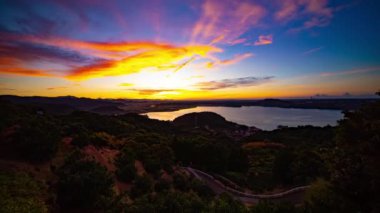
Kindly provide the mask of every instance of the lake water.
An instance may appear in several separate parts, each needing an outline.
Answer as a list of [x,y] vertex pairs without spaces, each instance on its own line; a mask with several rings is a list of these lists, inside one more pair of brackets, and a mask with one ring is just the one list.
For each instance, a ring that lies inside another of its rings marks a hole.
[[270,107],[247,106],[241,107],[198,107],[168,112],[150,112],[145,114],[151,119],[166,120],[173,120],[178,117],[185,114],[195,112],[203,112],[205,111],[214,112],[222,116],[228,120],[239,124],[243,124],[249,126],[253,126],[265,130],[271,130],[275,129],[280,125],[294,127],[301,125],[323,126],[330,125],[334,126],[338,123],[336,122],[344,117],[340,110],[329,110],[307,109],[280,108]]

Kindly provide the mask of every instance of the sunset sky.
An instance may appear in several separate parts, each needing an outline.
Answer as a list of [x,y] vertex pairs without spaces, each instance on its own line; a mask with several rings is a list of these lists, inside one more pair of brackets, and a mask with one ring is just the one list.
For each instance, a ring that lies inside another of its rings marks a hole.
[[292,98],[303,97],[364,97],[372,94],[380,89],[380,0],[252,0],[248,1],[198,0],[41,0],[0,0],[0,94],[52,96],[71,96],[98,98],[202,99]]

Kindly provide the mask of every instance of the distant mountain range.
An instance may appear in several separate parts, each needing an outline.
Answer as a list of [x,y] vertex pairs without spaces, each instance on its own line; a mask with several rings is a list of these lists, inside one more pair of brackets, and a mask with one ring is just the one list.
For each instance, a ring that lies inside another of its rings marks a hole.
[[184,101],[162,100],[146,100],[124,99],[101,99],[79,98],[71,96],[55,97],[43,97],[35,96],[27,97],[8,95],[0,95],[0,100],[21,104],[26,104],[35,106],[35,107],[50,113],[57,114],[66,114],[75,111],[88,111],[101,114],[113,114],[136,113],[142,113],[154,111],[172,111],[185,108],[189,108],[199,106],[225,106],[230,107],[253,106],[292,108],[317,109],[348,110],[354,110],[366,103],[372,102],[377,99],[290,99],[274,99],[252,100],[218,100],[196,101]]

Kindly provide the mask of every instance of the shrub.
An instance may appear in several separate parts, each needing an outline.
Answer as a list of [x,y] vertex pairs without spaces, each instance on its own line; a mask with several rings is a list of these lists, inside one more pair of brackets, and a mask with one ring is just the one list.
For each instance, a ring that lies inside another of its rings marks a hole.
[[134,198],[141,196],[148,193],[152,191],[153,183],[153,182],[152,178],[146,175],[142,176],[139,176],[135,179],[133,187],[131,189],[131,197]]
[[43,213],[48,212],[48,208],[43,201],[41,192],[43,190],[39,184],[31,178],[23,174],[10,174],[0,173],[0,212],[5,213],[16,213],[20,212]]
[[113,179],[106,169],[97,163],[92,161],[84,160],[78,152],[73,152],[66,160],[63,166],[59,168],[57,172],[59,179],[57,186],[58,190],[58,201],[62,208],[70,209],[71,208],[95,208],[99,209],[106,208],[109,200],[113,195],[112,186],[113,188]]
[[117,157],[115,161],[115,164],[117,168],[116,173],[117,177],[122,181],[128,182],[134,180],[136,176],[136,169],[134,165],[136,156],[135,152],[130,148],[132,147],[125,146],[121,151]]
[[12,144],[10,144],[11,148],[13,152],[18,153],[18,156],[23,159],[33,161],[45,161],[51,159],[55,154],[57,150],[57,146],[60,138],[58,129],[53,121],[46,118],[42,116],[31,116],[21,122],[20,126],[15,133],[12,138]]
[[180,173],[175,173],[173,176],[173,184],[175,188],[180,190],[183,191],[188,191],[190,186],[189,185],[188,178],[184,175]]
[[156,192],[161,192],[169,190],[171,185],[170,182],[164,179],[161,178],[155,183],[154,188]]
[[297,210],[294,205],[293,205],[289,203],[273,203],[265,201],[261,202],[260,202],[251,208],[250,211],[253,213],[293,213],[297,212]]

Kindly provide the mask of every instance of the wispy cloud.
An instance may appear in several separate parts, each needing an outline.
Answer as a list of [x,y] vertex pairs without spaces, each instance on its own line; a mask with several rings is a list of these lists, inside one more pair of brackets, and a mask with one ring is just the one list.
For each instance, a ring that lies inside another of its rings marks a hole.
[[320,74],[323,77],[337,76],[341,75],[345,75],[360,74],[371,72],[379,72],[380,70],[380,66],[376,66],[374,67],[370,67],[360,68],[348,70],[333,72],[324,72]]
[[279,0],[278,3],[279,7],[277,11],[275,12],[274,17],[276,20],[285,23],[295,20],[304,20],[300,26],[297,26],[289,30],[289,32],[299,32],[299,31],[316,27],[323,27],[328,25],[333,16],[334,9],[328,6],[328,0]]
[[55,87],[51,87],[45,88],[48,90],[55,90],[66,89],[69,87],[63,86],[59,86]]
[[195,24],[192,31],[192,41],[200,42],[208,42],[208,41],[229,43],[230,42],[235,41],[244,33],[248,31],[250,27],[258,25],[266,13],[266,9],[258,4],[250,2],[215,0],[205,0],[201,7],[202,14],[198,21]]
[[269,34],[271,35],[260,35],[257,41],[255,41],[254,45],[257,46],[264,45],[268,45],[273,43],[273,35]]
[[373,93],[358,93],[344,92],[342,93],[331,93],[333,94],[318,93],[312,96],[313,97],[319,99],[328,99],[345,98],[378,98],[378,96]]
[[1,74],[16,75],[26,76],[41,77],[53,77],[54,75],[48,73],[47,71],[43,70],[33,69],[21,67],[17,67],[15,64],[15,67],[4,67],[0,66],[0,72]]
[[200,82],[194,85],[194,87],[195,87],[202,90],[214,90],[230,88],[243,87],[250,86],[254,86],[270,82],[274,77],[272,76],[269,76],[265,77],[249,77],[239,78],[229,79],[225,79],[218,81],[214,81]]
[[229,45],[235,45],[243,43],[247,41],[247,39],[245,38],[241,38],[228,42]]
[[278,10],[274,15],[276,20],[285,22],[295,18],[297,10],[298,10],[298,5],[297,1],[291,0],[281,0],[283,1],[278,1],[280,5],[280,6]]
[[321,47],[310,49],[302,53],[304,55],[309,55],[319,51],[325,48],[323,46]]
[[175,89],[128,89],[128,91],[138,92],[140,95],[149,96],[150,96],[162,93],[176,93],[180,91],[181,90]]
[[0,87],[0,91],[16,91],[16,89],[12,88],[8,88]]
[[328,25],[330,21],[330,18],[322,17],[315,17],[311,19],[306,21],[302,26],[290,29],[288,32],[291,33],[295,33],[299,32],[303,30],[310,29],[316,27],[324,27]]
[[251,53],[243,53],[245,54],[240,54],[236,55],[232,58],[230,59],[221,60],[217,60],[212,62],[208,62],[207,65],[208,68],[214,68],[220,66],[231,65],[239,62],[243,60],[253,56],[253,54]]

